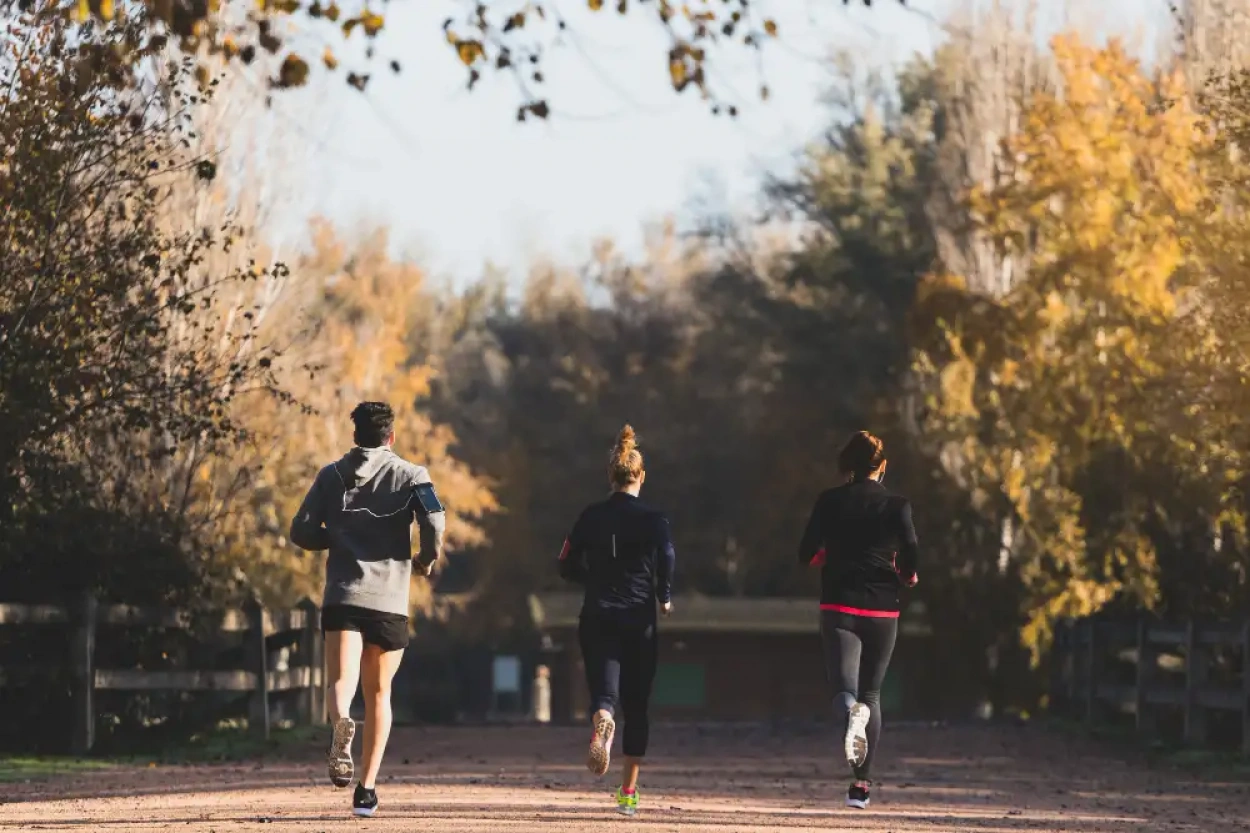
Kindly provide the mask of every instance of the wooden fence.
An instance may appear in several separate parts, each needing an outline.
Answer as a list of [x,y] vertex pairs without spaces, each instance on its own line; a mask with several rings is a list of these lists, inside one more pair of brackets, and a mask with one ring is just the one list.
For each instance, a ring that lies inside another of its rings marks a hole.
[[1057,628],[1053,653],[1051,693],[1052,711],[1079,717],[1092,726],[1119,715],[1131,716],[1138,734],[1148,740],[1158,735],[1160,722],[1169,715],[1180,720],[1180,736],[1187,745],[1204,746],[1210,745],[1212,716],[1221,712],[1240,721],[1240,750],[1250,755],[1250,620],[1239,624],[1189,622],[1181,624],[1161,622],[1144,616],[1135,621],[1094,618],[1067,623]]
[[[79,755],[90,751],[95,744],[96,691],[248,692],[248,729],[267,738],[270,732],[272,695],[292,693],[298,722],[306,724],[325,723],[323,676],[324,648],[318,607],[309,599],[290,611],[268,611],[255,601],[215,617],[208,630],[212,637],[242,639],[243,668],[226,670],[159,670],[98,668],[96,664],[98,626],[138,626],[184,630],[192,628],[192,617],[183,611],[137,608],[121,605],[100,605],[93,596],[84,597],[76,610],[47,605],[0,604],[0,625],[63,626],[71,627],[71,671],[73,682],[72,751]],[[4,667],[0,669],[0,686],[18,685],[49,670],[29,667]],[[275,663],[276,656],[293,656],[296,662]]]

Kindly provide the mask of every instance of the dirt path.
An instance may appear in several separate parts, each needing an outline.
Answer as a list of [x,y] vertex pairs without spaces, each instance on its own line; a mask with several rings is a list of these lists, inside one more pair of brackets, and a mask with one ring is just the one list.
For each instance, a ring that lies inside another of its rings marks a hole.
[[40,783],[8,785],[0,808],[0,830],[109,831],[177,830],[192,833],[243,833],[247,831],[457,831],[461,833],[635,831],[891,831],[899,833],[1027,831],[1089,833],[1219,833],[1250,830],[1250,783],[1203,780],[1115,760],[1094,746],[1033,729],[888,727],[871,811],[843,809],[844,774],[833,762],[831,739],[752,730],[668,728],[653,729],[654,763],[643,772],[643,812],[633,821],[612,815],[607,782],[596,783],[579,763],[587,733],[579,729],[397,729],[379,792],[383,807],[373,820],[356,820],[347,815],[351,794],[327,786],[318,746],[292,749],[282,759],[247,765],[157,767],[112,770]]

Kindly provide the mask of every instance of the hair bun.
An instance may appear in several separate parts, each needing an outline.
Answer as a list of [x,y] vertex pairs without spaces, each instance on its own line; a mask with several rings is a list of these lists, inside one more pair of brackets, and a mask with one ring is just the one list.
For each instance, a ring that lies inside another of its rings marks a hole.
[[633,427],[626,423],[619,433],[609,456],[609,477],[614,487],[622,488],[639,480],[643,472],[643,461],[642,454],[637,447],[637,439]]
[[631,425],[626,424],[621,430],[618,436],[614,450],[618,458],[626,458],[637,446],[636,434]]
[[862,429],[851,436],[839,455],[839,467],[841,471],[852,474],[857,480],[868,477],[881,466],[885,459],[884,442],[868,431]]

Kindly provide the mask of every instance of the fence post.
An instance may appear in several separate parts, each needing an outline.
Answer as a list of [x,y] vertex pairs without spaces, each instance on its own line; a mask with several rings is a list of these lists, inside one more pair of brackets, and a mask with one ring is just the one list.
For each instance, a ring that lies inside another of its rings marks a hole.
[[253,690],[249,704],[249,730],[268,740],[270,729],[270,722],[268,688],[268,660],[264,627],[264,609],[257,598],[251,596],[244,605],[244,611],[249,626],[245,639],[245,656],[247,669],[256,675],[256,686]]
[[299,700],[299,718],[304,725],[320,725],[325,723],[324,654],[323,637],[320,628],[320,615],[318,606],[307,596],[297,607],[304,613],[305,619],[299,647],[302,664],[309,669],[308,686],[301,692]]
[[1250,757],[1250,618],[1243,622],[1241,635],[1242,651],[1242,696],[1241,700],[1242,710],[1242,754]]
[[1066,647],[1065,639],[1067,624],[1064,620],[1058,620],[1054,626],[1050,656],[1050,676],[1048,709],[1051,713],[1056,715],[1060,713],[1062,709],[1063,666]]
[[94,694],[95,663],[94,658],[98,605],[98,600],[89,589],[81,596],[79,609],[76,613],[72,643],[74,721],[71,742],[71,751],[76,755],[85,755],[93,749],[95,738],[95,717]]
[[1135,693],[1135,713],[1136,729],[1140,738],[1149,739],[1154,735],[1154,717],[1149,700],[1149,690],[1152,684],[1156,658],[1150,638],[1150,623],[1147,616],[1139,615],[1137,626],[1137,643]]
[[1086,641],[1086,685],[1084,710],[1086,725],[1092,725],[1095,719],[1097,695],[1097,666],[1099,658],[1098,621],[1090,617],[1084,624],[1088,631],[1088,637]]
[[1187,624],[1186,655],[1185,707],[1184,718],[1184,740],[1187,745],[1204,745],[1207,739],[1205,711],[1197,702],[1199,692],[1206,681],[1207,669],[1205,659],[1201,654],[1198,636],[1199,628],[1195,620],[1191,619]]

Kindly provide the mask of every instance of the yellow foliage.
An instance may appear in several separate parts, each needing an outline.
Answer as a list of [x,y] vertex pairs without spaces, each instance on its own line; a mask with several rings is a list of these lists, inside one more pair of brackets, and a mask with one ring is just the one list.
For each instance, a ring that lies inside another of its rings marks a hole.
[[[1047,644],[1056,618],[1091,614],[1119,593],[1150,607],[1159,594],[1155,548],[1143,528],[1152,507],[1136,506],[1097,516],[1098,525],[1088,530],[1083,520],[1104,496],[1088,491],[1089,468],[1115,448],[1126,465],[1178,465],[1214,454],[1195,411],[1159,394],[1212,356],[1211,329],[1200,317],[1201,261],[1213,191],[1210,170],[1212,133],[1192,106],[1179,73],[1148,74],[1117,42],[1100,49],[1063,35],[1051,43],[1061,82],[1056,92],[1036,94],[1025,110],[1021,130],[1005,140],[1003,158],[1011,162],[998,181],[969,195],[970,209],[1001,248],[1029,258],[1027,273],[1005,297],[993,300],[966,291],[958,280],[932,277],[922,283],[916,302],[916,368],[938,394],[925,429],[962,449],[951,462],[974,487],[1002,497],[983,503],[996,520],[1005,509],[1018,531],[1012,543],[1011,561],[1026,590],[1024,642],[1038,656]],[[1192,449],[1158,439],[1175,435],[1193,439]]]

